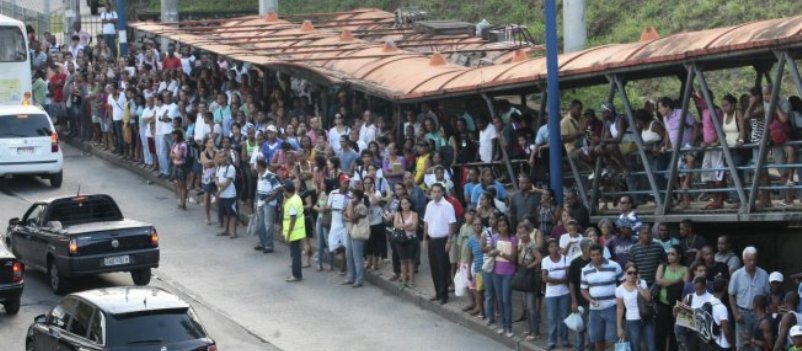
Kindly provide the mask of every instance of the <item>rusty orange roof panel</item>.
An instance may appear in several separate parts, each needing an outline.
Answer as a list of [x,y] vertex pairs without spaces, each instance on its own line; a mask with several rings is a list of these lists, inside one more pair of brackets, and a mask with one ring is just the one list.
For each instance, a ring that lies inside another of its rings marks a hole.
[[[213,25],[198,20],[185,25],[142,22],[131,24],[133,28],[182,42],[235,59],[266,66],[285,66],[308,71],[328,82],[348,82],[354,87],[387,99],[400,102],[441,97],[448,95],[471,94],[491,89],[500,90],[526,86],[534,87],[544,84],[546,72],[545,58],[539,57],[511,63],[512,48],[496,62],[508,62],[491,66],[470,68],[449,63],[433,66],[425,53],[436,51],[454,52],[491,49],[492,45],[478,38],[458,35],[444,36],[417,34],[395,26],[394,14],[376,9],[359,9],[351,12],[294,16],[295,23],[282,19],[275,23],[267,23],[265,16],[210,21]],[[560,78],[568,80],[602,76],[612,70],[632,72],[654,69],[646,66],[679,67],[687,61],[715,54],[736,54],[775,49],[781,45],[802,47],[802,16],[774,19],[699,31],[679,33],[648,41],[605,45],[559,56]],[[299,21],[311,18],[315,31],[301,32]],[[395,41],[398,50],[388,51],[383,49],[385,37]],[[339,39],[344,28],[352,31],[354,39],[345,43]]]

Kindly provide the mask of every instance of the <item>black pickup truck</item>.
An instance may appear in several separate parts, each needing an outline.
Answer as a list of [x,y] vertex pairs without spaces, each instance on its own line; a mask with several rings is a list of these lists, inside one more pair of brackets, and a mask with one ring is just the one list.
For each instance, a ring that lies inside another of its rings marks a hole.
[[147,285],[151,277],[151,268],[159,267],[159,235],[153,225],[125,218],[115,202],[109,195],[78,195],[35,202],[21,218],[11,218],[5,239],[12,252],[27,266],[48,273],[51,289],[59,295],[68,291],[70,278],[85,275],[114,272],[130,272],[135,285]]
[[7,314],[15,314],[19,311],[21,295],[23,290],[24,278],[24,265],[14,257],[12,253],[6,249],[4,245],[0,242],[0,300]]

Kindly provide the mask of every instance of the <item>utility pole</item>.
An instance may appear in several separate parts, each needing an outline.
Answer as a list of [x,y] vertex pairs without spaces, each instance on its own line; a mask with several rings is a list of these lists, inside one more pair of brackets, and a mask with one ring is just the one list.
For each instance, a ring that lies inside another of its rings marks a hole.
[[[161,0],[161,23],[175,23],[179,21],[178,0]],[[161,52],[166,52],[168,46],[169,40],[165,38],[161,38]]]
[[556,0],[545,0],[545,5],[546,49],[547,71],[548,126],[549,134],[549,166],[550,186],[558,203],[563,203],[562,162],[562,149],[560,127],[560,102],[558,72],[558,51],[556,9]]
[[564,52],[572,52],[584,49],[586,44],[587,36],[585,21],[585,6],[586,0],[563,0],[564,47]]
[[259,15],[263,16],[270,12],[273,12],[278,13],[278,0],[259,0]]
[[126,10],[127,10],[126,0],[116,0],[116,9],[118,20],[117,26],[118,30],[119,52],[119,57],[127,56],[128,52],[127,31]]

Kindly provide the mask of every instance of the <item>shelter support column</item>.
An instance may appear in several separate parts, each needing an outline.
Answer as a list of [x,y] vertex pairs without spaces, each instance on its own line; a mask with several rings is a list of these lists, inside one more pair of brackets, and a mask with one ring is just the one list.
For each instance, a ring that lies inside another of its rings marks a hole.
[[743,213],[746,212],[746,198],[743,185],[734,163],[729,146],[726,142],[726,137],[723,131],[721,121],[711,95],[709,87],[702,71],[698,66],[694,64],[693,68],[698,78],[705,103],[709,110],[712,116],[712,120],[719,142],[724,157],[726,162],[739,198],[741,206],[739,212]]
[[[772,83],[772,92],[770,100],[768,112],[765,117],[765,127],[759,143],[758,159],[753,161],[755,165],[755,170],[749,196],[748,206],[747,210],[751,212],[754,208],[758,193],[758,188],[761,182],[762,175],[765,170],[763,169],[765,165],[769,147],[768,138],[771,123],[777,108],[779,97],[779,92],[785,67],[785,61],[786,57],[782,54],[778,54],[778,62],[776,69],[775,78]],[[768,80],[768,73],[766,77]]]
[[785,57],[786,63],[788,67],[790,75],[793,81],[799,95],[802,96],[802,76],[796,63],[788,52],[783,52],[783,56]]
[[683,93],[681,103],[681,120],[676,140],[679,142],[671,145],[672,151],[671,160],[669,164],[669,174],[667,180],[664,201],[664,207],[658,213],[664,216],[672,205],[672,194],[677,180],[678,172],[678,163],[680,159],[680,153],[682,137],[684,133],[685,127],[684,119],[688,112],[690,96],[693,88],[693,83],[695,76],[695,71],[686,65],[687,75],[683,85]]
[[[651,168],[651,162],[646,154],[640,133],[633,133],[633,136],[651,188],[656,206],[656,211],[661,211],[663,202],[659,195],[655,178]],[[625,107],[627,120],[630,128],[634,130],[635,122],[634,113],[626,92],[624,83],[618,76],[614,75],[615,76],[608,76],[608,80],[611,79],[615,82],[620,97]]]
[[[591,213],[596,213],[598,209],[599,185],[601,176],[602,162],[602,158],[597,156],[593,172],[594,178],[592,181],[591,189],[590,206],[587,206]],[[606,102],[612,103],[616,93],[616,86],[615,82],[610,82],[608,95]],[[606,138],[609,133],[609,126],[607,121],[603,121],[603,125],[601,139]]]
[[[495,139],[499,142],[499,148],[502,154],[502,160],[504,164],[513,187],[516,191],[519,190],[517,180],[509,159],[506,149],[503,142],[501,142],[503,135],[500,133],[499,137]],[[491,117],[496,115],[492,100],[487,94],[482,93],[481,95],[486,102],[488,108],[489,114]]]

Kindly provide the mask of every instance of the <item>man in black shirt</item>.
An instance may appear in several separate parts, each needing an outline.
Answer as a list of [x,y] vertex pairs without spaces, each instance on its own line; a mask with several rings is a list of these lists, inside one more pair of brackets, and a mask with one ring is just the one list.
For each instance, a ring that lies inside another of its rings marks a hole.
[[565,206],[571,218],[575,219],[582,228],[587,228],[590,224],[590,217],[588,209],[581,203],[579,201],[578,196],[576,190],[572,189],[568,189],[565,193]]
[[589,310],[589,302],[583,296],[581,292],[581,270],[590,263],[589,249],[593,242],[589,239],[585,239],[580,242],[581,255],[572,260],[569,267],[568,277],[571,299],[571,308],[572,312],[579,312],[579,307],[582,306],[582,316],[585,328],[580,332],[574,333],[576,338],[574,344],[575,351],[584,351],[585,341],[586,336]]
[[703,238],[695,233],[693,226],[693,222],[689,219],[685,219],[680,222],[679,230],[680,238],[680,245],[684,253],[682,254],[681,264],[689,268],[694,262],[700,258],[702,247],[706,244]]

